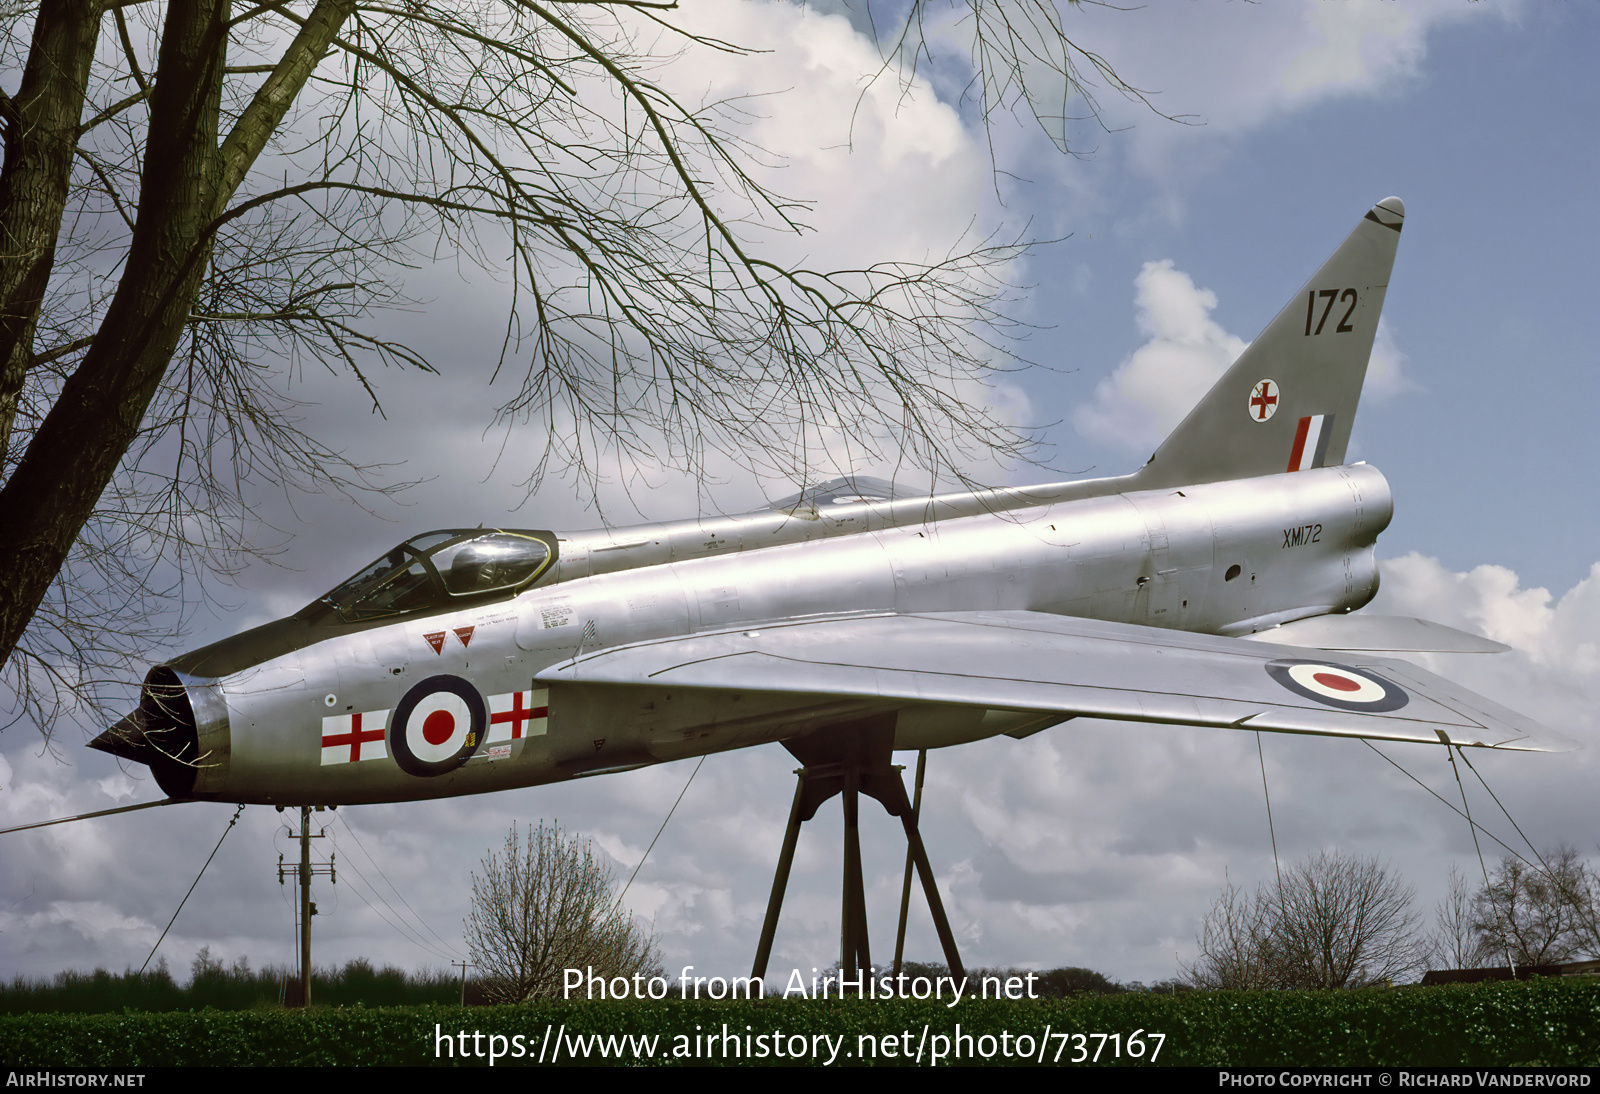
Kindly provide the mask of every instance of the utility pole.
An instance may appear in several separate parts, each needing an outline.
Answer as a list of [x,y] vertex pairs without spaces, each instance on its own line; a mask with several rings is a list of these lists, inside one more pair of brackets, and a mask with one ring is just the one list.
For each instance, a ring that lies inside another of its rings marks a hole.
[[466,970],[472,963],[464,960],[459,962],[451,962],[453,966],[460,966],[462,974],[461,982],[460,1006],[465,1007]]
[[[309,1006],[311,1001],[311,917],[317,914],[316,906],[310,899],[311,878],[316,874],[326,874],[336,884],[335,865],[332,854],[327,865],[312,866],[309,841],[314,838],[325,838],[325,829],[313,835],[311,831],[310,818],[313,806],[300,806],[300,862],[297,868],[284,863],[281,853],[278,870],[280,886],[288,875],[295,876],[299,889],[298,939],[300,954],[300,1006]],[[326,807],[316,806],[318,812]]]

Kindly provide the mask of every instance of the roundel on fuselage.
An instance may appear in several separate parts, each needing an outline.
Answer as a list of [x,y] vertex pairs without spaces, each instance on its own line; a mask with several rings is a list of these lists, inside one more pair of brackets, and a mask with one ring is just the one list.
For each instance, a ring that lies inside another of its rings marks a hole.
[[1348,711],[1376,713],[1400,709],[1408,703],[1410,697],[1402,688],[1372,671],[1328,662],[1279,659],[1269,662],[1265,667],[1270,676],[1287,690],[1325,705]]
[[410,689],[396,707],[390,730],[390,751],[400,768],[413,776],[430,777],[446,773],[466,762],[482,742],[487,719],[486,705],[481,695],[471,683],[459,677],[448,675],[437,675],[422,681]]

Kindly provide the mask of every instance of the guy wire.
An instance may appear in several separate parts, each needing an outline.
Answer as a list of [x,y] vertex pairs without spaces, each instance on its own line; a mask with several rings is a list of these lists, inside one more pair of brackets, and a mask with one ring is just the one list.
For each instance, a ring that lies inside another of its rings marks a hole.
[[244,805],[240,803],[213,850],[183,898],[140,969],[141,976],[170,929],[187,900],[198,884],[206,869],[214,858],[222,843],[243,812]]

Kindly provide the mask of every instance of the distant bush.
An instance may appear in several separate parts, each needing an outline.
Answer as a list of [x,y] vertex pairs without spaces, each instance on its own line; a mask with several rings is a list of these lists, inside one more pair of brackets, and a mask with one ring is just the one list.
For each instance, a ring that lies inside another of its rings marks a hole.
[[[211,956],[208,946],[193,958],[190,985],[181,988],[172,978],[166,960],[142,974],[129,969],[118,975],[99,968],[90,973],[68,970],[47,979],[14,978],[9,984],[0,984],[0,1014],[41,1013],[111,1013],[126,1010],[161,1012],[204,1009],[239,1010],[280,1005],[297,973],[283,966],[264,966],[253,971],[246,957],[227,965]],[[366,958],[357,958],[338,968],[313,969],[312,1000],[320,1006],[407,1006],[457,1003],[460,998],[460,981],[447,970],[406,971],[390,965],[377,970]]]
[[141,974],[129,969],[118,975],[101,968],[89,973],[71,970],[59,973],[52,979],[29,979],[18,975],[8,984],[0,984],[0,1013],[12,1014],[32,1012],[99,1013],[125,1010],[168,1011],[182,1008],[184,992],[172,979],[164,959],[156,967]]

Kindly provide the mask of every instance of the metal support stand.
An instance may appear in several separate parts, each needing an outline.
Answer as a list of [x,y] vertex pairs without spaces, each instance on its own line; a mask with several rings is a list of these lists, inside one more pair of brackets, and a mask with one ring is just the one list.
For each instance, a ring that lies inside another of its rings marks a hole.
[[[903,880],[892,975],[899,977],[903,966],[904,941],[907,926],[912,879],[915,865],[912,851],[908,843]],[[911,826],[916,826],[919,820],[926,768],[927,749],[919,750],[911,817]]]
[[[907,838],[909,860],[916,867],[951,973],[959,978],[965,975],[918,829],[917,818],[906,795],[900,767],[890,764],[895,716],[891,714],[829,727],[784,744],[805,765],[797,771],[797,786],[754,963],[752,978],[765,976],[801,825],[814,817],[819,807],[836,794],[842,794],[845,821],[840,963],[844,974],[871,969],[859,835],[859,795],[865,794],[878,800],[890,815],[900,818]],[[920,806],[921,767],[919,763],[918,789]]]

